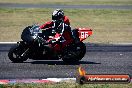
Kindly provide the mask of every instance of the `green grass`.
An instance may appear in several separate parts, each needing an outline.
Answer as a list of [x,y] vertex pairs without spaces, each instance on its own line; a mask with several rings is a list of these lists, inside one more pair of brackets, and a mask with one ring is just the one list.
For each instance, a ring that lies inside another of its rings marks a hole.
[[94,4],[99,5],[107,5],[105,4],[110,5],[132,5],[132,0],[21,0],[23,1],[19,0],[0,0],[0,3],[20,3],[21,4],[26,3],[30,4],[28,3],[37,4],[61,4],[65,5],[63,4],[68,5],[88,5],[92,4],[96,5]]
[[[111,44],[118,43],[132,43],[132,33],[131,35],[132,29],[132,10],[95,10],[89,9],[91,10],[85,9],[64,9],[65,13],[70,19],[71,24],[72,28],[79,27],[90,27],[93,31],[93,35],[84,42],[100,43],[113,43]],[[20,39],[20,35],[22,31],[26,26],[31,25],[34,23],[39,23],[40,25],[50,20],[51,20],[51,14],[54,9],[32,9],[34,8],[26,9],[2,9],[1,7],[0,12],[0,31],[1,35],[0,36],[0,40],[1,42],[5,42],[10,41],[8,42],[19,41]]]
[[4,85],[0,85],[0,88],[131,88],[132,87],[132,83],[128,84],[88,84],[80,85],[76,83],[58,83],[54,84],[12,84]]

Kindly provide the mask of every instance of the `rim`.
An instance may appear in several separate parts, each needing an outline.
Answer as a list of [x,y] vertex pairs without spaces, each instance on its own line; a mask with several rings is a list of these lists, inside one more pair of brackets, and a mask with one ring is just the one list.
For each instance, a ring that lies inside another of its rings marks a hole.
[[22,53],[18,50],[20,49],[15,49],[13,53],[12,52],[12,57],[15,59],[21,59],[20,53]]
[[71,49],[73,50],[68,50],[66,56],[65,54],[64,58],[71,58],[78,57],[78,55],[84,51],[81,50],[83,50],[81,46],[77,46],[75,47]]

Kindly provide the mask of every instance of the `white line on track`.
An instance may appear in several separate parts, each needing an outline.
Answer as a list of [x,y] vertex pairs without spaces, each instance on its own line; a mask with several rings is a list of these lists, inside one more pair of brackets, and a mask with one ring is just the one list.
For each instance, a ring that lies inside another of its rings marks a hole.
[[16,44],[18,42],[0,42],[0,44]]
[[[132,43],[115,43],[112,45],[132,45]],[[0,44],[16,44],[18,42],[0,42]],[[109,44],[108,43],[108,45],[109,45]],[[110,43],[110,45],[111,45],[111,44]]]

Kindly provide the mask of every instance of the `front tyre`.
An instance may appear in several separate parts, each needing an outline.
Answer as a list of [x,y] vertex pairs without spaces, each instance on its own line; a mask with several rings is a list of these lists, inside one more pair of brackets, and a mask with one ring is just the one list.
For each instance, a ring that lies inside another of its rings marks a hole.
[[8,56],[11,61],[15,63],[20,63],[25,61],[29,58],[23,57],[21,56],[24,51],[22,47],[21,49],[21,47],[17,45],[17,46],[12,47],[9,51]]
[[86,52],[86,47],[84,43],[83,42],[79,42],[79,43],[73,45],[67,48],[64,53],[63,56],[62,60],[65,62],[71,62],[69,63],[73,62],[77,62],[83,58]]

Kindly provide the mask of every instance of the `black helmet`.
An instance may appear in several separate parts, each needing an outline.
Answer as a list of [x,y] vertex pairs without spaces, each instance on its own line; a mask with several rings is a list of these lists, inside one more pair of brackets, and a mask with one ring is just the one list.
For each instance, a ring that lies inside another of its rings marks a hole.
[[59,9],[57,9],[53,11],[52,16],[52,20],[55,21],[62,19],[64,17],[64,13],[63,10]]

